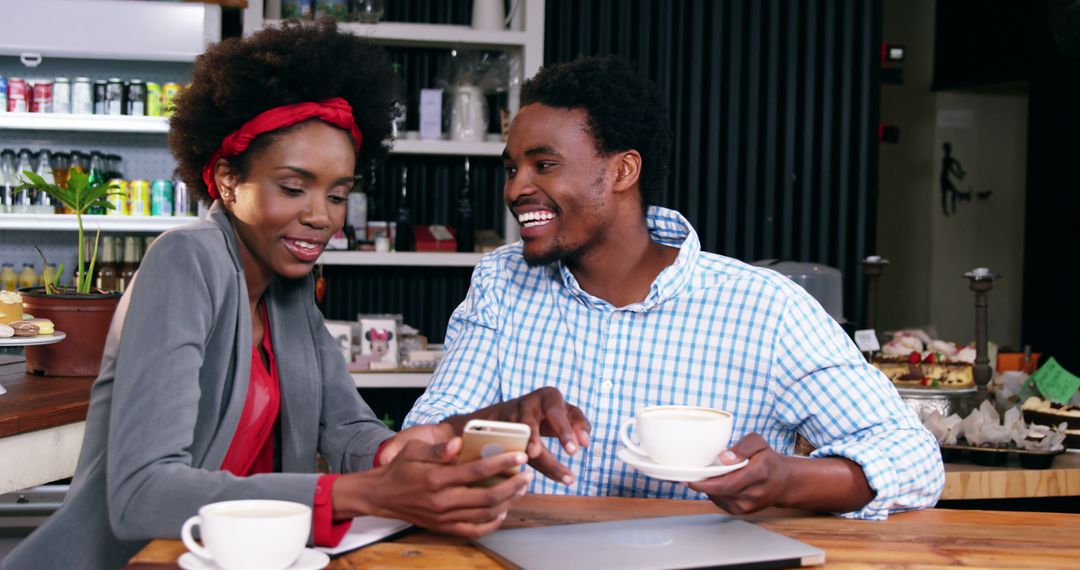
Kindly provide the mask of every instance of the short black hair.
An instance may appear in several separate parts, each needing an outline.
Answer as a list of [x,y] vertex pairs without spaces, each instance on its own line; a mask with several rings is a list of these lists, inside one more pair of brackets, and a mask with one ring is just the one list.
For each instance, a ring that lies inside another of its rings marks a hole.
[[588,114],[588,126],[596,143],[597,151],[604,155],[634,149],[641,153],[643,164],[640,179],[641,198],[643,211],[653,203],[668,174],[668,166],[672,143],[672,135],[669,124],[667,109],[655,85],[651,81],[635,72],[626,62],[614,56],[579,58],[573,61],[545,66],[532,78],[524,82],[521,93],[521,106],[537,103],[559,109],[582,109]]
[[[383,50],[354,35],[339,31],[331,19],[314,23],[285,22],[281,27],[269,27],[245,38],[229,38],[211,47],[194,62],[191,85],[180,93],[175,102],[175,110],[170,120],[169,146],[178,163],[177,174],[194,196],[208,204],[211,200],[202,177],[203,167],[224,138],[259,113],[281,105],[324,100],[333,97],[342,97],[352,106],[355,119],[363,137],[356,165],[357,174],[386,156],[390,147],[391,123],[400,81]],[[294,126],[258,136],[245,152],[229,160],[243,178],[246,174],[248,160]]]

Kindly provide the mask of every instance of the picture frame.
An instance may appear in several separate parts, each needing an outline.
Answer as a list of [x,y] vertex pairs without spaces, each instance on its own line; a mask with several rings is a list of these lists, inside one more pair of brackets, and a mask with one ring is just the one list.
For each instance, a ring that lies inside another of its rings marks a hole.
[[361,354],[370,357],[371,369],[394,369],[398,367],[399,361],[398,336],[397,321],[392,318],[360,318],[361,340]]

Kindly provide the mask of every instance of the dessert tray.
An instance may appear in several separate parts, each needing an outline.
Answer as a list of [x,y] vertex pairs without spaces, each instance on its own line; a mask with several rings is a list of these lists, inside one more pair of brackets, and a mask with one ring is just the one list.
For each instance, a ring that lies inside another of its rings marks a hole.
[[39,345],[46,345],[60,342],[66,338],[66,333],[57,331],[50,335],[39,335],[32,337],[20,337],[0,338],[0,347],[34,346]]
[[1030,450],[1014,447],[981,447],[962,444],[948,445],[940,444],[943,462],[952,462],[966,457],[976,464],[986,466],[1002,466],[1006,464],[1010,455],[1015,455],[1019,461],[1021,467],[1032,469],[1047,469],[1051,467],[1055,458],[1066,452],[1065,447],[1054,451],[1046,451]]

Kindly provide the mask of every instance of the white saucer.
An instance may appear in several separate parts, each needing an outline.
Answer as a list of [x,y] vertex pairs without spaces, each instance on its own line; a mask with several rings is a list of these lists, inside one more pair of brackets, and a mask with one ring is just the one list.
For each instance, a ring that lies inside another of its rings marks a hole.
[[[288,566],[285,570],[321,570],[331,563],[328,555],[322,552],[309,548],[305,548],[301,555],[292,565]],[[200,558],[191,552],[187,552],[180,556],[178,562],[179,566],[184,570],[219,570],[219,566],[210,561]]]
[[617,453],[617,458],[624,463],[653,478],[672,481],[687,482],[698,481],[722,475],[739,469],[747,465],[748,459],[733,465],[725,465],[720,463],[718,458],[714,464],[705,467],[697,468],[673,467],[660,465],[654,462],[649,458],[638,454],[626,448],[621,448]]

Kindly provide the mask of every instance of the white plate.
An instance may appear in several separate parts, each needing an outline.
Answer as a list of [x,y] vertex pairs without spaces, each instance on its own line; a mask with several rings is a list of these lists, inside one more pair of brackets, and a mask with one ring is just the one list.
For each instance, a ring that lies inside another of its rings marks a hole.
[[41,335],[33,337],[20,337],[0,338],[0,347],[9,346],[21,346],[44,345],[56,343],[62,341],[67,335],[63,332],[57,331],[50,335]]
[[[284,570],[321,570],[331,563],[328,555],[311,548],[305,548],[299,558]],[[219,570],[219,566],[209,561],[203,559],[190,552],[187,552],[179,557],[178,564],[184,570]]]
[[649,458],[638,454],[626,448],[621,448],[617,453],[618,459],[624,463],[653,478],[672,481],[687,482],[698,481],[722,475],[742,468],[747,464],[748,460],[732,465],[724,465],[717,460],[714,464],[704,467],[696,468],[673,467],[660,465],[654,462]]

